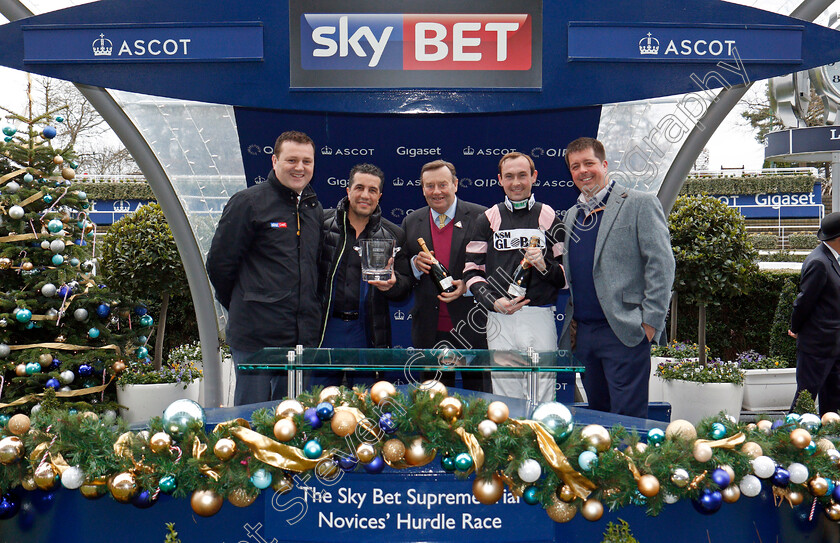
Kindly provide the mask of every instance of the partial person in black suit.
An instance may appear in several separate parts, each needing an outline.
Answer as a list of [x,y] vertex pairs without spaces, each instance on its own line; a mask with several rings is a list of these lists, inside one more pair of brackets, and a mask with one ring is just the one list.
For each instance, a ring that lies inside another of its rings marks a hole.
[[795,404],[800,392],[807,389],[814,398],[818,397],[820,415],[840,409],[840,263],[837,256],[840,251],[840,212],[834,212],[824,218],[816,236],[823,242],[809,254],[802,266],[800,280],[800,291],[794,303],[789,334],[797,340],[797,390],[791,410]]
[[[428,205],[409,214],[401,225],[406,234],[406,247],[415,279],[414,306],[411,312],[413,347],[422,348],[486,349],[486,313],[468,292],[461,278],[465,264],[465,248],[470,239],[469,234],[473,221],[485,211],[485,207],[458,199],[456,195],[458,182],[454,165],[444,160],[437,160],[425,164],[421,170],[422,191]],[[430,273],[431,260],[420,248],[417,238],[422,238],[436,259],[448,269],[457,288],[454,292],[440,294]],[[461,372],[465,389],[490,392],[490,385],[486,372],[466,372]],[[448,386],[453,386],[455,378],[454,372],[444,372],[440,380]],[[434,378],[434,373],[425,371],[423,379]]]

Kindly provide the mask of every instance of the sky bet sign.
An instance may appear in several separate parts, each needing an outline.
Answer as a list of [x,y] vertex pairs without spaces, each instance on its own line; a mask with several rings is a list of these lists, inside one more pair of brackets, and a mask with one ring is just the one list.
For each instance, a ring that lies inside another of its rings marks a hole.
[[[294,1],[290,3],[291,87],[416,87],[421,85],[426,88],[438,86],[442,88],[495,86],[518,87],[539,87],[541,83],[541,55],[537,45],[541,44],[541,3],[537,1],[517,3],[517,12],[505,13],[505,9],[475,13],[466,12],[420,13],[348,13],[331,10],[315,12],[318,3]],[[495,6],[482,3],[484,10]]]

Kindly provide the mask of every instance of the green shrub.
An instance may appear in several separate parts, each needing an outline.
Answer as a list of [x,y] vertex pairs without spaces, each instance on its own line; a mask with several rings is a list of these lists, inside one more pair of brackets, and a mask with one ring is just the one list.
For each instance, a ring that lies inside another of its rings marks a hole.
[[700,194],[704,193],[720,195],[747,194],[812,193],[814,185],[821,180],[810,175],[777,175],[769,176],[764,175],[760,176],[714,177],[687,178],[679,194]]
[[145,182],[123,181],[125,182],[86,182],[74,183],[70,190],[80,190],[85,192],[90,200],[145,200],[156,201],[156,198],[150,186]]
[[628,523],[622,519],[618,519],[621,525],[610,522],[607,524],[607,528],[603,535],[602,543],[638,543],[638,540],[633,536]]
[[769,338],[769,352],[771,356],[782,358],[787,361],[789,367],[794,367],[796,363],[796,340],[787,334],[789,328],[793,305],[798,289],[798,275],[790,275],[786,279],[778,299]]
[[774,250],[778,248],[778,237],[773,234],[761,233],[763,234],[750,234],[749,239],[755,249],[766,250]]
[[759,261],[764,262],[803,262],[808,255],[796,254],[783,250],[761,255],[759,257]]
[[799,233],[791,233],[788,239],[788,244],[791,249],[804,249],[811,250],[818,246],[820,242],[817,237],[816,234],[812,233],[799,232]]

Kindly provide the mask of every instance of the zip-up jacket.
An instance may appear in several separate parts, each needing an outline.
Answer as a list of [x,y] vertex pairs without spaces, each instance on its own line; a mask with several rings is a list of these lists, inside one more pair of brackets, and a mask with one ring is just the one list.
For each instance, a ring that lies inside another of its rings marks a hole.
[[489,310],[493,312],[495,300],[503,296],[511,298],[507,291],[514,273],[522,259],[532,236],[540,238],[539,246],[543,251],[546,269],[544,274],[532,268],[526,296],[531,306],[555,305],[559,289],[566,285],[563,268],[559,262],[563,252],[563,225],[549,205],[535,202],[532,195],[524,209],[514,210],[509,201],[494,205],[476,219],[471,236],[471,241],[466,246],[466,258],[463,278],[467,286],[479,302]]
[[[406,298],[411,289],[410,266],[405,248],[405,234],[400,227],[381,217],[381,210],[378,205],[359,239],[394,239],[396,247],[400,248],[394,259],[394,272],[396,276],[396,284],[385,293],[370,285],[365,302],[366,328],[372,348],[391,348],[391,320],[388,300],[398,301]],[[344,256],[348,232],[355,238],[355,232],[350,224],[347,216],[348,202],[346,197],[340,201],[335,209],[327,209],[324,214],[324,239],[323,248],[319,262],[319,274],[321,281],[323,316],[320,328],[319,343],[323,342],[323,337],[327,322],[334,310],[332,306],[334,289],[343,287],[333,284],[339,265],[346,265],[347,260]]]
[[321,318],[317,278],[317,265],[323,219],[323,209],[310,185],[304,188],[300,196],[280,183],[272,170],[264,183],[250,187],[233,195],[225,206],[209,251],[206,264],[208,275],[221,305],[227,309],[226,341],[232,348],[253,352],[265,347],[293,347],[301,343],[305,348],[318,346],[318,330]]

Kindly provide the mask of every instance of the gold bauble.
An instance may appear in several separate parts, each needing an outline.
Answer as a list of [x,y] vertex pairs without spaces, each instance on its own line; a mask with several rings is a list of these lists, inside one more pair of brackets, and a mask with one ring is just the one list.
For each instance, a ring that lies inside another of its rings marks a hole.
[[74,179],[76,174],[75,175],[75,170],[69,167],[65,167],[61,170],[61,174],[64,179],[69,181]]
[[57,482],[58,471],[54,468],[52,464],[46,462],[41,464],[34,470],[33,475],[34,481],[37,487],[43,490],[50,490],[54,488]]
[[0,439],[0,464],[9,465],[18,461],[23,457],[25,450],[22,440],[16,436],[10,436]]
[[344,409],[340,409],[335,411],[330,423],[333,433],[340,437],[345,437],[351,434],[356,430],[357,422],[356,418],[352,412]]
[[228,492],[227,498],[230,503],[236,507],[244,508],[250,506],[256,499],[259,493],[249,494],[247,490],[243,488],[236,488]]
[[462,403],[459,399],[452,397],[448,397],[443,399],[439,405],[439,413],[446,419],[451,419],[459,417],[461,415],[463,407]]
[[276,439],[281,442],[288,442],[295,437],[297,430],[295,423],[291,418],[285,418],[279,420],[275,423],[273,431]]
[[763,419],[756,422],[756,427],[757,425],[758,429],[766,433],[770,432],[772,428],[772,422],[766,419]]
[[97,483],[89,482],[85,482],[79,489],[82,495],[87,499],[92,500],[100,498],[104,496],[107,492],[107,486],[101,482]]
[[295,415],[300,415],[304,413],[304,407],[298,400],[292,399],[288,399],[280,402],[275,409],[275,415],[280,418],[291,417]]
[[791,490],[792,491],[788,491],[787,497],[793,507],[801,504],[804,500],[804,495],[800,492]]
[[54,164],[59,165],[63,163],[64,161],[63,157],[59,155],[55,155],[53,158],[53,160]]
[[377,453],[375,447],[371,444],[367,443],[363,443],[358,445],[356,449],[356,456],[359,460],[361,462],[366,464],[371,462],[375,458]]
[[563,485],[557,493],[560,499],[564,502],[570,502],[575,499],[575,495],[573,489],[568,485]]
[[12,263],[11,259],[4,257],[0,259],[0,270],[5,270],[10,268],[12,264]]
[[657,478],[650,474],[645,474],[640,477],[637,484],[639,490],[645,497],[652,497],[658,495],[660,488],[660,484]]
[[191,507],[195,513],[201,516],[208,517],[217,513],[222,507],[224,500],[222,496],[211,490],[197,490],[193,492],[190,501]]
[[681,419],[677,419],[668,424],[665,433],[667,439],[672,440],[678,439],[691,442],[695,441],[697,438],[697,432],[695,426],[689,421]]
[[19,364],[15,366],[15,374],[20,377],[26,376],[27,375],[26,370],[26,368],[24,364]]
[[603,426],[596,424],[591,424],[585,427],[584,427],[581,433],[581,439],[587,444],[590,449],[594,448],[597,452],[605,452],[610,448],[611,440],[609,433]]
[[825,495],[828,491],[828,484],[827,480],[822,477],[817,476],[813,478],[809,483],[809,488],[812,494],[819,497]]
[[756,424],[754,423],[748,423],[745,428],[748,431],[755,431],[757,428]]
[[380,405],[387,400],[387,399],[396,395],[397,391],[394,385],[387,381],[379,381],[374,383],[370,389],[370,395],[371,399],[376,405]]
[[829,450],[836,448],[833,442],[826,438],[820,438],[816,443],[818,450],[822,452],[826,452]]
[[29,431],[31,424],[30,418],[24,414],[16,414],[11,417],[7,423],[7,427],[10,432],[18,436],[21,436],[25,434]]
[[840,415],[836,412],[828,412],[823,414],[821,418],[821,422],[823,425],[840,422]]
[[38,361],[41,367],[45,368],[49,367],[52,364],[53,356],[47,353],[45,353],[40,355]]
[[121,503],[129,503],[133,497],[137,494],[138,489],[134,475],[128,472],[122,472],[110,478],[108,482],[108,489],[115,500]]
[[95,413],[91,411],[85,411],[81,413],[81,418],[84,420],[90,420],[95,422],[99,420],[99,416]]
[[334,459],[327,457],[319,460],[314,469],[316,475],[319,481],[324,482],[332,481],[341,475],[340,467]]
[[509,416],[509,408],[503,401],[494,401],[489,404],[487,410],[487,418],[495,423],[500,424],[506,421]]
[[126,369],[126,365],[122,360],[118,360],[113,363],[112,367],[112,371],[116,374],[118,375],[122,373]]
[[478,431],[483,437],[488,438],[494,434],[497,430],[497,424],[489,419],[485,419],[479,423],[477,427]]
[[30,491],[36,490],[37,486],[35,482],[34,477],[31,473],[27,473],[21,480],[21,485],[25,490]]
[[763,455],[763,451],[760,445],[754,442],[745,442],[741,447],[741,452],[746,455],[752,459],[756,458]]
[[642,442],[638,442],[635,446],[636,451],[640,453],[645,453],[648,447],[647,443]]
[[217,441],[213,449],[215,456],[224,462],[228,461],[234,457],[236,453],[236,444],[231,438],[222,438]]
[[549,517],[556,522],[563,523],[571,521],[576,514],[577,508],[573,505],[560,500],[554,499],[549,507],[545,508]]
[[803,428],[796,428],[790,432],[790,439],[792,444],[799,449],[803,449],[809,445],[811,441],[811,436],[809,432]]
[[170,435],[164,432],[156,432],[149,440],[149,448],[154,453],[158,453],[168,451],[172,445],[172,439]]
[[434,457],[435,451],[428,449],[428,441],[422,437],[416,437],[409,444],[405,453],[405,460],[407,464],[415,466],[424,464],[430,461]]
[[696,442],[693,449],[693,455],[695,459],[699,462],[703,463],[707,462],[712,458],[713,452],[711,447],[706,443]]
[[382,449],[382,454],[386,461],[393,463],[401,461],[404,457],[407,449],[404,443],[398,439],[390,439],[384,443]]
[[599,501],[595,499],[587,499],[584,503],[581,509],[581,514],[586,520],[593,521],[598,521],[602,517],[604,510],[603,504]]
[[833,521],[840,521],[840,504],[833,504],[825,509],[825,513],[826,517]]
[[32,262],[28,261],[23,261],[20,267],[22,271],[30,271],[34,269],[34,265]]
[[290,491],[293,487],[292,481],[282,476],[272,483],[272,489],[276,492],[281,495]]
[[439,381],[432,379],[421,382],[420,390],[425,391],[429,393],[430,397],[434,398],[437,395],[444,397],[448,396],[448,391],[445,385]]
[[504,482],[495,472],[490,480],[477,477],[474,481],[472,487],[473,494],[478,501],[485,505],[491,505],[497,503],[503,495],[504,491]]
[[731,484],[725,488],[721,491],[721,495],[723,499],[726,503],[734,503],[738,501],[741,495],[740,489],[737,484]]
[[335,404],[336,399],[339,397],[341,390],[336,386],[328,386],[322,390],[319,394],[319,402],[327,402],[333,404]]
[[729,477],[731,482],[735,482],[735,474],[734,470],[731,466],[727,465],[721,465],[717,468],[724,470],[722,471],[726,472]]

